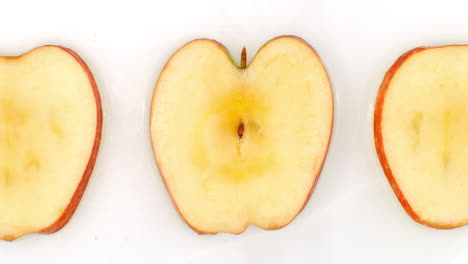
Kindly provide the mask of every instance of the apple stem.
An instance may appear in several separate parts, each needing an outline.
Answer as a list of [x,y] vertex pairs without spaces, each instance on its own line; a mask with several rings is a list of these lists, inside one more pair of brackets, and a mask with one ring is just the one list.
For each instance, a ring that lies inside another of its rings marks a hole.
[[241,53],[241,57],[240,66],[241,64],[240,68],[242,69],[245,69],[246,68],[246,64],[247,56],[246,49],[244,46]]

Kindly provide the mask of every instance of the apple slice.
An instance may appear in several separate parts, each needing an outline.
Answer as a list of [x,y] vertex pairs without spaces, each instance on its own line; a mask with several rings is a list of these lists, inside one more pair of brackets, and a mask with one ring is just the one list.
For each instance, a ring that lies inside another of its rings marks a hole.
[[160,173],[179,213],[192,229],[201,234],[223,232],[240,234],[251,224],[270,230],[282,228],[292,221],[307,203],[319,175],[326,156],[332,131],[333,115],[333,94],[327,73],[315,50],[302,40],[292,36],[283,36],[270,41],[262,47],[250,65],[246,68],[246,53],[243,49],[240,68],[234,64],[226,48],[216,41],[204,39],[192,41],[181,48],[171,58],[160,75],[152,102],[150,122],[153,149]]
[[387,73],[380,88],[376,101],[374,121],[374,131],[376,150],[384,171],[398,199],[406,211],[415,221],[431,227],[443,229],[453,228],[468,224],[468,46],[447,46],[431,48],[415,48],[399,58]]
[[0,239],[11,241],[27,233],[53,233],[62,228],[69,220],[76,209],[85,189],[94,166],[101,138],[102,118],[101,102],[96,82],[84,61],[74,52],[66,48],[55,46],[43,46],[18,57],[0,57]]

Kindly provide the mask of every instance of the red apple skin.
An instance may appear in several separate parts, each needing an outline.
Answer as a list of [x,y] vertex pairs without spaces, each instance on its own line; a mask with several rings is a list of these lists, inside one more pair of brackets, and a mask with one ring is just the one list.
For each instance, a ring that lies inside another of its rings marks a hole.
[[386,93],[391,82],[395,74],[405,61],[409,59],[413,55],[424,50],[442,48],[452,46],[458,46],[456,45],[447,45],[449,46],[433,47],[421,47],[415,48],[407,52],[398,58],[397,60],[390,68],[387,72],[379,89],[375,105],[374,120],[374,138],[377,155],[386,177],[399,201],[402,206],[408,215],[416,222],[426,226],[438,229],[453,229],[464,225],[466,224],[456,225],[438,225],[424,221],[413,209],[405,197],[394,177],[386,156],[383,142],[382,131],[382,124],[381,126],[383,109]]
[[[83,175],[79,184],[66,208],[62,214],[53,224],[34,233],[39,233],[48,234],[57,232],[65,226],[71,218],[76,210],[83,195],[86,188],[95,165],[100,145],[102,133],[103,117],[101,98],[96,82],[92,73],[87,65],[81,57],[77,53],[70,49],[61,46],[47,45],[32,50],[24,54],[14,58],[19,58],[35,51],[43,47],[53,47],[58,48],[70,54],[81,66],[86,73],[93,90],[96,104],[97,116],[95,139],[90,157]],[[6,237],[5,241],[12,241],[20,237]]]
[[[332,118],[330,124],[330,134],[323,160],[322,160],[314,182],[300,210],[295,215],[290,222],[284,225],[276,226],[271,226],[265,230],[277,230],[286,226],[295,219],[300,212],[305,208],[315,188],[324,165],[328,152],[333,132],[334,116],[334,97],[330,79],[325,67],[317,52],[304,40],[296,36],[288,35],[283,35],[272,39],[265,43],[257,52],[257,55],[261,49],[271,42],[278,39],[285,38],[290,38],[299,41],[310,49],[319,59],[327,75],[328,82],[330,86],[332,97]],[[192,225],[185,219],[169,189],[167,183],[163,174],[163,170],[156,153],[154,144],[152,141],[152,147],[157,166],[167,192],[179,215],[190,228],[200,235],[214,235],[218,232],[209,232],[198,229]],[[228,50],[224,45],[217,41],[212,39],[201,38],[190,41],[180,48],[171,56],[160,74],[161,77],[167,67],[175,55],[186,46],[195,41],[206,41],[214,43],[222,50],[235,66],[241,69],[241,67],[237,66]],[[155,89],[152,100],[153,102],[157,95],[157,89]],[[243,231],[234,234],[238,235],[243,233],[249,225],[246,225]],[[152,114],[153,112],[151,108],[150,115],[150,123],[153,118]],[[160,78],[159,77],[155,87],[158,87]],[[246,59],[246,56],[242,55],[241,60]],[[254,57],[251,61],[252,61],[256,58]],[[248,68],[247,64],[246,68]],[[151,130],[151,123],[150,128]]]

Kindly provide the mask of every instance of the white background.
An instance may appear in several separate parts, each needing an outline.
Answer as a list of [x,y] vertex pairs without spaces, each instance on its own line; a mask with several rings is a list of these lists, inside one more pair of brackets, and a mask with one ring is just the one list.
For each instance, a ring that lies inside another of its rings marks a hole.
[[[93,72],[100,89],[105,113],[103,138],[99,158],[87,190],[75,215],[66,227],[52,235],[27,235],[14,242],[0,242],[0,263],[286,263],[468,263],[468,227],[442,231],[416,224],[407,216],[395,197],[380,167],[373,149],[371,125],[373,101],[384,73],[399,55],[412,48],[424,45],[462,44],[468,42],[468,6],[467,2],[393,0],[384,2],[357,0],[292,1],[240,1],[130,1],[126,3],[87,1],[25,1],[1,0],[0,5],[0,55],[18,55],[43,44],[59,44],[73,49],[83,57]],[[284,34],[298,35],[310,43],[320,55],[331,77],[336,99],[336,124],[329,156],[317,186],[305,210],[289,226],[277,231],[265,231],[252,226],[240,236],[226,234],[199,236],[182,221],[171,203],[153,160],[148,132],[149,106],[155,83],[168,58],[182,45],[193,39],[201,37],[213,38],[225,44],[237,59],[244,44],[252,58],[259,47],[272,38]]]

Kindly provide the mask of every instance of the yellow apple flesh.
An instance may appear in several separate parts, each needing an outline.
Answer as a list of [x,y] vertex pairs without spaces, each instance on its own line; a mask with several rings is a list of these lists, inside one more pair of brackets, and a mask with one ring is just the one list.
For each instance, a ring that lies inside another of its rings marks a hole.
[[0,239],[13,240],[30,232],[49,233],[57,231],[66,224],[77,207],[93,169],[101,137],[102,115],[100,98],[94,78],[83,60],[71,50],[56,46],[43,46],[18,57],[0,57]]
[[382,84],[377,98],[374,122],[375,141],[378,155],[385,173],[400,202],[411,217],[419,223],[436,228],[453,228],[468,224],[468,46],[447,46],[432,48],[417,48],[403,55],[389,70]]
[[306,204],[322,168],[328,148],[332,130],[333,116],[333,96],[328,75],[319,57],[309,45],[297,37],[287,36],[271,40],[262,47],[249,66],[245,67],[245,51],[241,60],[241,67],[237,67],[232,61],[225,47],[216,41],[203,39],[190,42],[180,49],[171,58],[162,72],[156,86],[151,109],[151,135],[155,157],[165,184],[180,214],[193,229],[200,233],[241,233],[251,224],[267,229],[277,229],[283,227],[293,220]]

